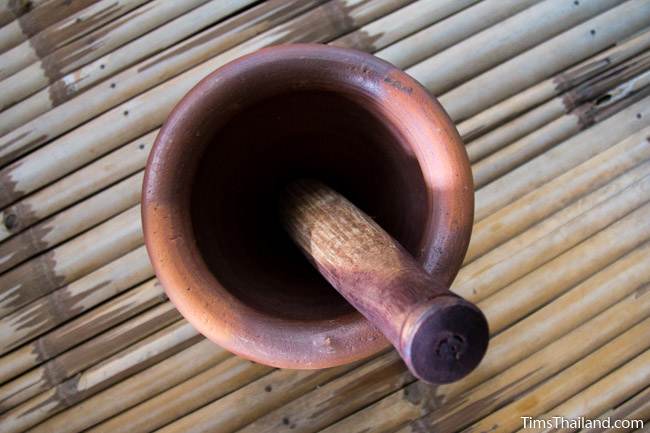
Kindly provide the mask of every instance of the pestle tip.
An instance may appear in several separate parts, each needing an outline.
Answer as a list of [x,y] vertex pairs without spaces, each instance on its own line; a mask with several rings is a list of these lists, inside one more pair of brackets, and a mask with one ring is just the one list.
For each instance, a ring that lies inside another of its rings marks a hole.
[[408,318],[402,332],[401,345],[405,360],[412,373],[418,378],[427,382],[440,384],[453,382],[465,376],[477,366],[483,357],[488,346],[489,334],[487,321],[479,309],[472,304],[456,296],[445,295],[434,298],[428,303],[417,308]]

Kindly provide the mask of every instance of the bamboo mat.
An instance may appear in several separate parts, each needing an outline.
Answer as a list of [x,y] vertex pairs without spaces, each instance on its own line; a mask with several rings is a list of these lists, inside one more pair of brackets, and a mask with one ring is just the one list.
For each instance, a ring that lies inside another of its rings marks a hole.
[[[300,432],[357,433],[380,432],[514,432],[523,429],[522,416],[650,419],[650,0],[99,0],[0,0],[0,432]],[[205,75],[226,62],[265,46],[293,42],[320,42],[372,52],[407,71],[436,95],[457,124],[472,162],[476,186],[476,223],[465,264],[451,289],[479,304],[489,319],[492,336],[487,356],[477,370],[454,385],[430,386],[414,380],[392,350],[354,365],[315,371],[276,370],[235,357],[202,338],[174,309],[155,279],[142,242],[139,205],[143,166],[158,129],[177,100]]]

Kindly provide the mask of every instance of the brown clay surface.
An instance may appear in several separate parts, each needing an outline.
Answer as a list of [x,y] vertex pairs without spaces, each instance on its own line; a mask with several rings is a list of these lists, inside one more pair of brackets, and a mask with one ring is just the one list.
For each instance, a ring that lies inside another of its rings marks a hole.
[[372,355],[386,346],[386,340],[309,266],[283,230],[276,211],[279,195],[288,182],[307,175],[321,179],[346,195],[391,234],[443,284],[449,284],[460,267],[468,243],[472,220],[473,194],[469,167],[459,135],[440,106],[412,79],[389,64],[364,53],[318,45],[291,45],[262,50],[226,65],[200,82],[175,108],[160,133],[149,160],[143,192],[143,216],[146,241],[155,269],[173,302],[198,330],[219,344],[250,359],[280,367],[319,368],[350,362]]

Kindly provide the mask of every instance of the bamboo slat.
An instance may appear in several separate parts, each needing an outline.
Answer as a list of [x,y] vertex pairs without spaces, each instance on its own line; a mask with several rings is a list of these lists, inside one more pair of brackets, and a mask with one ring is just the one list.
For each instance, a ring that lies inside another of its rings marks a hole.
[[[0,135],[4,135],[51,109],[71,99],[76,95],[102,80],[110,77],[136,62],[176,44],[183,39],[195,33],[197,29],[208,27],[237,10],[252,4],[253,0],[213,0],[159,27],[131,42],[82,66],[76,70],[72,70],[56,80],[48,80],[45,84],[46,88],[6,109],[0,113]],[[277,8],[277,2],[269,1],[252,9],[257,13],[260,9]],[[238,16],[237,20],[254,12],[250,11]]]
[[374,54],[400,68],[405,68],[436,54],[468,37],[517,13],[534,4],[540,0],[484,0],[438,23],[432,25],[387,47]]
[[[494,318],[490,323],[491,332],[499,332],[514,320],[519,319],[535,310],[539,305],[543,305],[572,286],[623,255],[650,237],[650,204],[645,204],[615,223],[521,278],[505,287],[482,302],[481,307],[484,312]],[[543,291],[525,291],[531,287],[544,287]]]
[[152,0],[146,4],[122,16],[91,32],[82,39],[78,39],[51,52],[18,70],[0,82],[0,110],[8,107],[41,89],[51,82],[97,58],[140,36],[174,18],[199,6],[209,0],[185,0],[181,2],[166,2],[162,0]]
[[[326,426],[343,415],[351,413],[374,401],[377,395],[383,395],[394,391],[415,380],[404,366],[403,362],[395,351],[391,351],[371,363],[366,364],[343,376],[328,383],[282,407],[258,419],[239,431],[248,433],[253,432],[259,433],[268,432],[315,432]],[[318,406],[317,410],[313,410],[314,404]]]
[[48,0],[36,0],[28,2],[16,2],[9,0],[0,0],[0,26],[4,26],[9,23],[27,13]]
[[[649,68],[650,55],[645,53],[618,66],[600,71],[580,85],[550,100],[503,125],[469,142],[466,147],[470,161],[476,162],[492,154],[506,145],[535,131],[550,122],[572,111],[576,111],[578,115],[572,117],[581,129],[590,126],[596,118],[602,116],[598,111],[605,111],[605,115],[612,115],[606,108],[611,103],[626,98],[637,90],[635,83],[642,84],[635,76]],[[589,102],[595,106],[583,105]],[[621,86],[626,80],[631,82]],[[624,106],[616,106],[618,110]]]
[[99,159],[51,184],[18,202],[0,211],[0,241],[20,232],[60,210],[93,194],[107,186],[128,176],[143,168],[158,131],[155,130],[121,147]]
[[578,244],[594,236],[600,231],[606,228],[640,206],[650,201],[650,174],[642,179],[621,191],[615,196],[602,202],[553,231],[523,248],[516,251],[516,255],[493,265],[482,272],[474,274],[469,279],[464,272],[464,278],[453,284],[453,290],[461,296],[466,296],[471,292],[475,299],[481,300],[486,298],[502,288],[522,277]]
[[0,26],[4,26],[12,21],[16,18],[22,15],[28,11],[30,5],[23,5],[19,3],[16,8],[12,9],[9,0],[0,0]]
[[50,432],[80,432],[109,417],[125,410],[174,386],[199,374],[229,357],[228,353],[208,340],[203,340],[154,365],[71,407],[37,426],[33,431]]
[[570,113],[551,121],[485,158],[473,165],[473,172],[475,187],[479,188],[487,184],[500,176],[505,174],[560,142],[572,136],[595,123],[601,118],[605,118],[625,108],[644,96],[650,94],[650,71],[646,71],[611,89],[609,89],[602,95],[602,99],[595,99],[577,107]]
[[457,125],[458,130],[464,140],[470,141],[499,125],[554,97],[583,83],[596,75],[637,55],[650,47],[650,31],[646,30],[625,41],[619,42],[614,47],[593,56],[564,71],[560,71],[553,76],[495,104]]
[[111,433],[143,433],[152,431],[163,426],[200,407],[250,383],[262,377],[270,372],[272,368],[238,358],[233,357],[178,385],[86,431],[96,433],[104,432]]
[[[603,185],[610,179],[634,167],[650,157],[650,143],[647,139],[650,128],[645,128],[629,136],[613,146],[585,161],[544,184],[522,186],[530,192],[476,223],[472,239],[466,257],[466,262],[471,262],[491,249],[504,242],[561,208],[566,204],[590,191]],[[548,161],[532,161],[537,167],[542,166],[539,171],[529,171],[535,174],[534,183],[541,177],[546,177],[545,172],[549,170],[555,171],[557,166],[566,162],[567,157],[560,161],[550,158],[549,153],[561,154],[558,149],[568,144],[579,146],[581,141],[571,139],[537,158],[544,158]],[[477,204],[476,214],[482,213],[483,207]],[[596,145],[593,141],[587,140],[591,145]],[[529,163],[516,170],[528,167]],[[532,182],[528,175],[528,184]],[[478,195],[486,188],[478,191]],[[498,180],[506,179],[509,175]]]
[[189,433],[208,431],[216,433],[225,432],[232,432],[249,424],[262,415],[282,406],[303,394],[325,383],[350,371],[360,363],[321,370],[308,371],[288,370],[277,370],[250,384],[183,417],[158,430],[162,433],[180,432]]
[[30,398],[46,391],[69,379],[81,371],[90,367],[168,325],[180,319],[180,315],[170,302],[165,302],[138,316],[117,326],[93,339],[50,360],[9,382],[4,384],[0,389],[0,410],[4,412],[17,406]]
[[[464,81],[518,54],[579,23],[621,3],[617,0],[599,0],[575,3],[559,0],[546,0],[524,10],[513,16],[464,40],[453,46],[405,70],[435,95],[439,95],[460,84]],[[448,102],[443,95],[440,100],[452,117],[457,120],[453,106],[447,108]],[[468,58],[472,59],[471,63],[466,62]]]
[[640,289],[650,280],[650,272],[644,265],[650,256],[650,244],[646,243],[580,283],[558,298],[521,321],[495,336],[492,341],[492,347],[481,367],[463,381],[446,387],[448,393],[457,395],[505,370],[576,327],[585,321],[595,316],[628,296],[634,295],[635,300]]
[[[0,49],[0,53],[12,48],[19,44],[25,40],[21,26],[19,20],[12,21],[0,28]],[[7,15],[12,14],[9,11]]]
[[60,48],[78,39],[87,35],[94,30],[104,25],[149,1],[150,0],[100,0],[74,14],[54,23],[23,42],[0,55],[0,79],[4,79]]
[[86,311],[104,301],[153,276],[153,270],[149,262],[145,247],[141,246],[77,280],[61,288],[26,305],[15,312],[0,319],[0,354],[3,354],[23,343]]
[[5,382],[34,367],[41,363],[45,362],[73,347],[84,342],[154,306],[159,304],[167,299],[163,289],[158,282],[142,284],[63,325],[3,356],[0,360],[0,382]]
[[[513,170],[509,173],[477,191],[475,195],[475,221],[480,223],[493,213],[492,220],[497,219],[496,211],[523,196],[530,191],[589,159],[646,126],[643,119],[650,117],[650,98],[646,97],[642,100],[605,120],[559,144],[552,149]],[[641,137],[636,143],[643,146]],[[535,173],[534,179],[529,175]],[[469,252],[471,256],[476,253]],[[505,229],[509,228],[504,224]]]
[[[560,405],[553,408],[551,413],[538,417],[544,419],[554,416],[562,416],[568,419],[576,419],[581,416],[593,419],[603,410],[621,403],[644,387],[650,379],[650,350],[646,352],[609,374]],[[622,419],[620,415],[630,411],[632,416],[627,419],[646,420],[650,412],[650,392],[645,392],[638,401],[633,401],[625,411],[619,411],[616,419]],[[558,432],[568,433],[578,429],[560,428]],[[624,429],[615,429],[620,432]]]
[[335,46],[353,48],[369,52],[377,51],[398,40],[429,25],[447,17],[472,4],[477,3],[478,0],[418,0],[392,13],[373,21],[357,30],[338,38],[330,43]]
[[[623,403],[609,410],[597,419],[603,421],[608,418],[610,420],[625,420],[646,421],[650,419],[650,387],[645,389]],[[609,432],[626,433],[631,431],[638,427],[631,423],[629,427],[608,428],[600,427],[582,429],[580,433],[598,433]]]
[[102,390],[115,383],[164,359],[197,342],[200,338],[197,332],[187,323],[182,320],[171,325],[104,361],[85,370],[78,375],[70,378],[54,387],[30,399],[7,412],[4,419],[0,420],[0,425],[4,432],[13,433],[21,432]]
[[[650,351],[646,350],[650,344],[650,339],[645,338],[650,330],[650,319],[646,319],[607,344],[573,365],[567,368],[523,397],[484,418],[479,422],[465,430],[470,431],[481,431],[488,423],[497,424],[499,431],[515,431],[520,425],[522,416],[533,416],[540,415],[546,410],[551,409],[553,405],[564,400],[583,388],[616,369],[630,359],[629,369],[633,371],[639,371],[638,378],[633,372],[624,381],[632,380],[638,386],[637,380],[647,380],[650,370]],[[623,377],[616,375],[617,379]],[[625,390],[625,385],[620,387]]]
[[[501,64],[446,93],[439,98],[451,117],[457,121],[466,119],[493,104],[533,85],[580,60],[584,59],[618,41],[639,31],[647,26],[646,16],[650,15],[650,6],[645,0],[631,0],[620,5],[562,33],[555,37]],[[469,96],[473,100],[470,105],[467,100]],[[584,2],[579,5],[591,4],[593,2]],[[505,81],[501,77],[513,77]],[[489,91],[484,87],[489,83]]]
[[[465,144],[470,161],[473,163],[480,161],[484,158],[489,156],[506,145],[531,133],[542,127],[548,123],[568,113],[570,109],[567,105],[563,96],[559,96],[548,101],[515,118],[509,122]],[[579,124],[579,118],[575,115],[575,122]],[[473,131],[467,135],[472,135]]]
[[141,171],[94,195],[86,200],[47,219],[0,244],[0,272],[4,272],[29,258],[63,242],[84,231],[138,204],[140,200],[143,172]]
[[19,308],[36,299],[47,294],[60,287],[79,278],[139,246],[143,243],[140,216],[140,206],[138,205],[116,216],[94,228],[47,252],[5,273],[0,276],[0,316],[12,313]]
[[[561,227],[584,215],[592,209],[625,190],[650,173],[650,161],[646,161],[630,169],[601,187],[580,197],[560,210],[548,216],[528,229],[495,248],[479,258],[464,266],[460,271],[452,286],[453,290],[459,294],[467,296],[471,293],[477,297],[480,290],[480,280],[474,277],[489,270],[492,266],[503,266],[517,254],[537,242],[543,242],[543,238],[558,230],[565,230]],[[485,273],[485,283],[490,284],[490,273]],[[507,273],[503,278],[508,279]],[[467,282],[473,280],[472,284]]]
[[81,10],[93,4],[96,0],[80,0],[72,2],[67,0],[18,0],[4,0],[6,4],[2,8],[0,14],[2,25],[0,32],[0,53],[10,49],[40,32],[48,27]]
[[[161,72],[178,71],[174,66],[190,59],[216,54],[214,42],[199,46],[194,55],[165,57],[165,52],[141,66],[137,65],[115,76],[113,80],[84,93],[74,105],[65,104],[47,113],[49,122],[40,117],[4,137],[0,146],[0,160],[6,160],[3,156],[22,154],[93,116],[111,107],[115,107],[89,122],[6,167],[0,171],[0,180],[6,187],[0,202],[1,208],[30,192],[68,173],[93,159],[114,149],[123,143],[159,126],[173,106],[192,86],[214,69],[242,55],[272,44],[308,41],[316,42],[328,40],[359,27],[413,0],[374,0],[349,6],[342,0],[335,0],[258,35],[237,46],[241,40],[235,40],[227,34],[217,39],[216,50],[220,54],[164,83],[119,105],[114,105],[151,86],[150,77],[156,82],[162,81]],[[322,19],[332,13],[332,8],[348,18],[342,21]],[[74,112],[58,118],[53,113],[62,114],[61,107],[73,107]],[[245,40],[247,35],[235,34]],[[161,64],[156,60],[162,58],[166,60]],[[93,138],[92,143],[87,140],[90,134]]]

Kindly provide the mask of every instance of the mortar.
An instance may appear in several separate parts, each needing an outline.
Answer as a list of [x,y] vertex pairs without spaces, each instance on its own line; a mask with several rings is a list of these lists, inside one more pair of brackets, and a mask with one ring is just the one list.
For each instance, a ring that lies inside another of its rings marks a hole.
[[295,179],[313,177],[328,183],[363,210],[410,252],[433,277],[448,287],[459,270],[468,244],[473,220],[473,188],[469,163],[459,135],[441,106],[413,79],[393,66],[369,54],[321,45],[301,44],[267,48],[235,60],[207,76],[178,103],[160,131],[147,164],[142,201],[145,241],[156,273],[178,310],[205,336],[234,353],[257,362],[284,368],[325,368],[360,360],[384,350],[389,344],[382,334],[344,299],[308,262],[284,231],[276,207],[285,186]]

